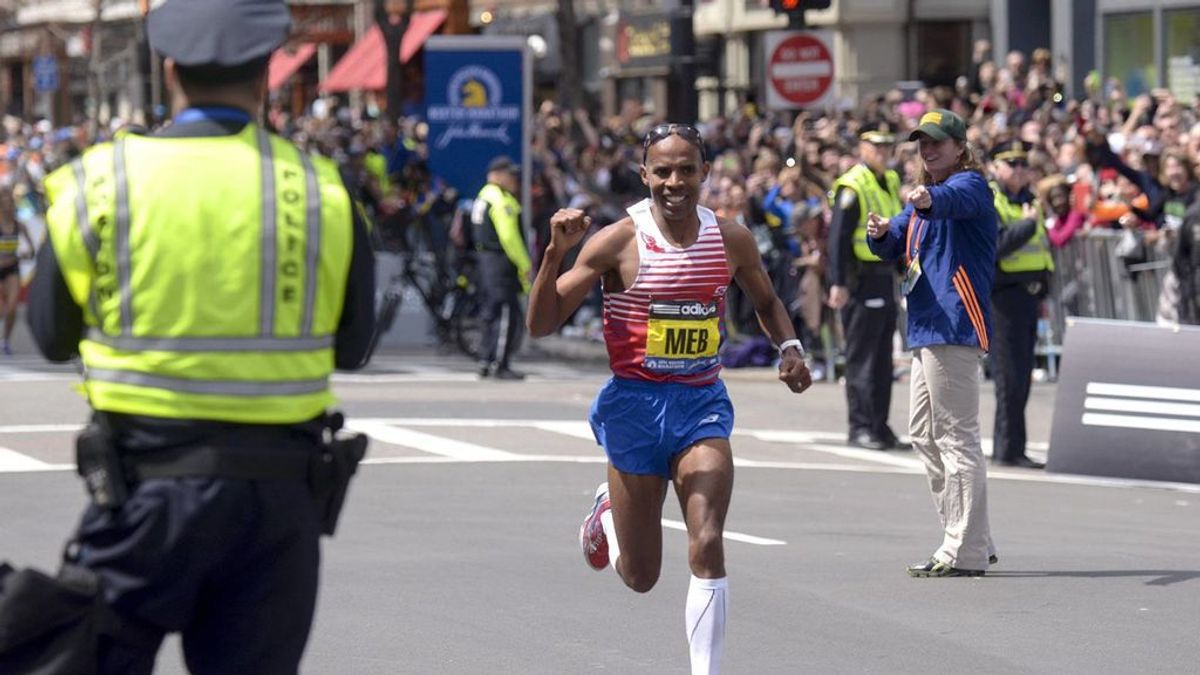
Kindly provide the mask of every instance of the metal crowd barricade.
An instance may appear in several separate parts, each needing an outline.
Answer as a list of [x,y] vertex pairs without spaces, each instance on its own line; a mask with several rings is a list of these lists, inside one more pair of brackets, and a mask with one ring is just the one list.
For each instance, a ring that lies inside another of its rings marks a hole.
[[1155,321],[1163,278],[1171,264],[1170,259],[1155,246],[1141,246],[1142,256],[1132,260],[1121,259],[1116,252],[1124,233],[1112,230],[1093,230],[1076,235],[1064,246],[1054,251],[1055,267],[1045,304],[1046,316],[1039,327],[1037,354],[1046,358],[1049,379],[1055,379],[1068,316],[1151,322]]

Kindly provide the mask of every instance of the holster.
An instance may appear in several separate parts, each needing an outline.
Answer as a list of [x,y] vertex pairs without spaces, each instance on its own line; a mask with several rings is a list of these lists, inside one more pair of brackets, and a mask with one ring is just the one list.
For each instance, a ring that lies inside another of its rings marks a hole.
[[88,675],[96,672],[99,637],[114,617],[103,602],[98,577],[90,570],[66,563],[56,578],[33,569],[15,570],[6,563],[0,565],[0,672],[10,675]]
[[309,472],[309,485],[317,505],[323,535],[331,536],[335,533],[338,520],[345,501],[350,481],[366,453],[368,441],[364,434],[343,432],[344,417],[339,413],[327,415],[325,438],[321,452],[313,456]]
[[84,480],[85,486],[93,502],[100,507],[114,510],[120,508],[128,498],[129,490],[129,481],[113,435],[105,417],[99,414],[83,430],[76,438],[76,460],[77,472]]

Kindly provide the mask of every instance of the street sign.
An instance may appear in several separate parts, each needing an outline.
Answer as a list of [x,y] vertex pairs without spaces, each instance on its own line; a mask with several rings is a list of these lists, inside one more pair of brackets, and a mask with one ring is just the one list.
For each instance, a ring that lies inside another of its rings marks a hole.
[[832,35],[827,31],[809,31],[803,32],[773,31],[768,33],[764,41],[766,70],[765,85],[767,92],[766,102],[769,109],[787,109],[821,107],[832,100],[834,68],[832,53]]
[[33,59],[32,66],[34,85],[35,90],[43,92],[56,91],[59,86],[59,73],[58,64],[56,58],[52,56],[38,56]]

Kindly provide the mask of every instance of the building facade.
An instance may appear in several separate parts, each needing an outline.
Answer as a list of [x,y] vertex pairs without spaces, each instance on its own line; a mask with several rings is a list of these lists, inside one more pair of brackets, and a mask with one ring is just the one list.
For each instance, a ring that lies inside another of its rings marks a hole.
[[[1079,95],[1083,78],[1093,70],[1122,81],[1132,94],[1166,86],[1185,99],[1195,90],[1196,67],[1200,64],[1200,3],[1195,0],[834,0],[829,10],[807,12],[809,28],[826,31],[832,41],[834,106],[851,106],[904,82],[921,82],[927,85],[953,85],[957,77],[971,72],[974,42],[988,39],[993,59],[1002,60],[1009,49],[1030,53],[1037,47],[1048,47],[1068,95]],[[640,101],[653,111],[666,110],[671,75],[679,65],[679,15],[692,16],[692,50],[701,119],[730,111],[749,101],[764,101],[765,41],[767,32],[788,29],[787,19],[776,15],[767,0],[710,0],[651,2],[642,0],[574,1],[578,27],[573,40],[582,68],[581,78],[595,108],[612,114],[626,98]],[[471,24],[485,33],[488,25],[506,25],[505,31],[546,37],[549,13],[557,12],[565,0],[471,0]],[[547,48],[572,37],[557,24]]]

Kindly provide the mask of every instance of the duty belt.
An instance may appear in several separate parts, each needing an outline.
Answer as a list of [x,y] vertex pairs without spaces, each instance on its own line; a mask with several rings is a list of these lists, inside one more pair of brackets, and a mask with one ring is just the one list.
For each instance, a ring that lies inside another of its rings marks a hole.
[[305,481],[309,480],[312,465],[319,455],[320,449],[316,444],[303,448],[294,447],[276,448],[256,448],[204,445],[204,444],[123,456],[122,462],[130,480],[135,481],[159,478],[210,477],[250,480],[288,480]]

